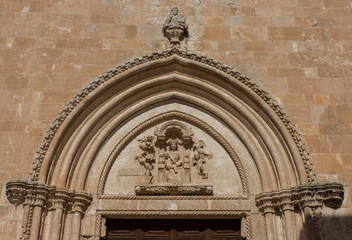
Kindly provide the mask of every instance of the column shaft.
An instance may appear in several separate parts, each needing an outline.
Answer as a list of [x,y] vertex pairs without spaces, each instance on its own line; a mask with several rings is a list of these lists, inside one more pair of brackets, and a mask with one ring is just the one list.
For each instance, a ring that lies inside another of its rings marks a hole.
[[52,225],[53,211],[48,211],[46,217],[45,217],[43,233],[43,240],[51,240],[51,229]]
[[289,210],[287,210],[283,212],[283,216],[285,220],[285,225],[286,239],[289,240],[293,240],[297,239],[295,229],[296,229],[295,222],[293,218],[294,217],[292,212]]
[[75,240],[79,240],[80,236],[81,220],[81,213],[77,211],[76,212],[75,211],[73,215],[72,232],[72,238],[70,239]]
[[32,222],[30,236],[29,240],[38,240],[39,238],[41,222],[42,208],[38,206],[34,206],[32,220]]
[[266,213],[265,216],[266,229],[267,233],[268,240],[275,240],[275,232],[274,221],[273,214],[271,213]]
[[54,240],[58,240],[60,239],[60,235],[61,231],[62,221],[63,209],[61,208],[56,208],[54,213],[52,225],[52,232],[51,239]]

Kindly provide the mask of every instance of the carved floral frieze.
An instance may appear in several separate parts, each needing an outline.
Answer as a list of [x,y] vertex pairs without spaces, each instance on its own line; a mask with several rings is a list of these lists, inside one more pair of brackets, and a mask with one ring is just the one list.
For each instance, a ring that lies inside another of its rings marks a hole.
[[[206,168],[206,164],[209,159],[213,158],[213,154],[208,150],[206,144],[203,140],[199,140],[194,137],[191,128],[189,128],[182,123],[175,121],[170,121],[155,130],[154,136],[149,135],[138,138],[139,147],[143,152],[134,157],[145,170],[145,177],[146,183],[150,185],[154,184],[179,185],[192,183],[192,176],[191,171],[197,172],[201,179],[208,179],[208,172]],[[156,171],[152,170],[157,167]]]

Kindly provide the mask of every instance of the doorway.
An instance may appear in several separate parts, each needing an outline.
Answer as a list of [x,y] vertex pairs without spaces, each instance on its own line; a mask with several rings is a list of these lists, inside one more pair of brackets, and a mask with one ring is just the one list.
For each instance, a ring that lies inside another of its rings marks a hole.
[[106,219],[107,235],[105,239],[110,240],[192,240],[242,240],[246,238],[241,237],[241,219]]

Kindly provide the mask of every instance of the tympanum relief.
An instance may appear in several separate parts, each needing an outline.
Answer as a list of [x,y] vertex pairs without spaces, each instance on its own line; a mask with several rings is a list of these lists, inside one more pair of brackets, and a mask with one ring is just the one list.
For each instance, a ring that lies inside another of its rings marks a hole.
[[[209,195],[237,196],[243,193],[242,185],[239,173],[233,159],[229,153],[228,149],[218,141],[218,137],[213,136],[197,126],[181,120],[167,120],[147,128],[142,131],[129,140],[116,157],[107,177],[104,187],[103,194],[112,195]],[[128,132],[128,125],[125,130],[121,130],[121,133],[117,132],[115,136],[115,143],[125,136],[122,133]],[[225,136],[234,144],[234,149],[243,149],[239,142],[234,139],[230,139],[226,133]],[[102,153],[109,157],[109,150],[105,149]],[[246,156],[241,153],[241,157],[246,158]]]
[[[209,178],[206,166],[207,161],[213,158],[213,154],[208,150],[206,144],[203,140],[195,138],[192,129],[177,121],[171,121],[155,129],[154,136],[150,135],[143,136],[137,139],[141,153],[134,157],[145,170],[145,183],[149,185],[158,185],[157,189],[152,186],[136,187],[136,194],[149,194],[166,192],[169,194],[177,194],[177,188],[185,192],[184,188],[175,187],[175,185],[192,184],[192,176],[191,171],[196,171],[203,180]],[[187,190],[188,194],[212,194],[212,186],[194,186],[193,191],[188,186]],[[157,167],[157,171],[154,171],[155,177],[152,170]],[[168,186],[173,184],[173,188]]]

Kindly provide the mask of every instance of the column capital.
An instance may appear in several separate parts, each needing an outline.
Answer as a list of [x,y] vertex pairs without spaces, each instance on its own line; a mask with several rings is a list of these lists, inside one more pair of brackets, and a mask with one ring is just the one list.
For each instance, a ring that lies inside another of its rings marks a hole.
[[59,208],[64,209],[69,205],[72,205],[72,213],[77,211],[83,214],[86,210],[90,204],[92,200],[92,196],[86,192],[80,191],[69,190],[64,188],[57,188],[54,186],[49,186],[44,184],[40,184],[35,182],[11,181],[6,184],[6,194],[9,201],[16,206],[23,205],[46,207],[50,210]]
[[80,212],[81,214],[85,214],[84,213],[89,206],[92,200],[92,196],[91,195],[84,192],[75,192],[74,197],[73,195],[72,212]]
[[56,209],[60,208],[61,209],[65,209],[67,205],[71,203],[72,201],[73,196],[74,192],[63,188],[58,188],[52,195],[52,196],[49,201],[50,203],[51,208]]
[[325,206],[336,209],[340,207],[342,203],[344,195],[343,186],[338,183],[326,183],[322,184],[316,183],[318,184],[306,185],[297,187],[289,189],[284,189],[279,191],[275,191],[271,192],[258,194],[255,199],[257,207],[262,214],[271,213],[282,213],[285,211],[294,211],[308,207],[311,208],[316,208]]

